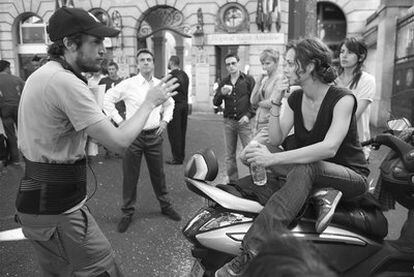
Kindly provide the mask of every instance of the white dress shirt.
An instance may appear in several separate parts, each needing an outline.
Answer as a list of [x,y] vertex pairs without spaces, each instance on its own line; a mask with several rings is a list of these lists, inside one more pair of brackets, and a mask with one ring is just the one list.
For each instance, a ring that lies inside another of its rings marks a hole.
[[[161,81],[153,76],[149,82],[140,74],[137,75],[122,81],[117,85],[107,91],[105,95],[103,108],[107,116],[113,119],[118,124],[123,121],[114,104],[122,100],[125,102],[126,110],[126,120],[133,116],[143,103],[150,88],[158,84]],[[173,116],[174,104],[174,100],[170,98],[161,105],[154,108],[149,117],[143,129],[148,130],[160,127],[160,121],[170,122]]]

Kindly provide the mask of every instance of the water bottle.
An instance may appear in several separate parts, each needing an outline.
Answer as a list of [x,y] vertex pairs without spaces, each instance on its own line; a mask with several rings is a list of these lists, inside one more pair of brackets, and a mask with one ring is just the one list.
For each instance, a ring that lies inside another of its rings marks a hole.
[[[251,163],[250,166],[250,171],[254,184],[261,186],[265,185],[267,182],[266,168],[260,165],[254,164],[256,163]],[[256,146],[260,144],[256,141],[254,140],[249,143],[254,146]]]

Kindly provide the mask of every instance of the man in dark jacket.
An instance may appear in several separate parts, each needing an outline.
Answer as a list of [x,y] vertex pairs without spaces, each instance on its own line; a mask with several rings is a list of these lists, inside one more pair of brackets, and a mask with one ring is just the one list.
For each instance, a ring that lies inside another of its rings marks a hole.
[[9,61],[1,60],[0,61],[0,114],[3,124],[5,132],[7,145],[7,154],[8,162],[6,163],[16,164],[20,161],[16,135],[18,106],[20,100],[20,96],[24,86],[24,81],[20,78],[11,74],[10,65]]
[[167,127],[168,133],[168,137],[170,142],[172,154],[172,160],[168,161],[167,160],[167,164],[175,165],[183,163],[185,155],[185,139],[187,127],[187,118],[189,109],[188,106],[188,93],[189,79],[187,74],[183,70],[179,68],[180,60],[178,56],[173,55],[170,58],[168,66],[171,71],[170,74],[177,79],[180,86],[176,89],[177,93],[174,97],[175,105],[173,114],[173,118],[170,122]]
[[252,132],[250,124],[250,119],[256,114],[250,102],[250,96],[255,84],[253,77],[240,71],[239,66],[239,58],[236,54],[230,53],[224,59],[229,76],[228,76],[222,80],[213,99],[213,104],[219,107],[224,99],[225,104],[224,113],[225,138],[226,152],[226,165],[228,178],[230,183],[235,183],[238,179],[238,172],[236,158],[237,142],[237,138],[240,137],[243,148],[248,144],[252,136]]

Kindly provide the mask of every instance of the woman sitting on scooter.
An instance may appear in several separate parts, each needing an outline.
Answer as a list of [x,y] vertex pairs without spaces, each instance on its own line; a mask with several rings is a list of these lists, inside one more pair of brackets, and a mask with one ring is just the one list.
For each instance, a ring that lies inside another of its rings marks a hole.
[[[268,235],[286,232],[286,228],[295,218],[314,188],[319,189],[315,197],[320,200],[319,214],[316,224],[316,230],[322,233],[329,223],[339,199],[351,200],[367,192],[367,178],[369,171],[363,151],[358,139],[355,113],[357,106],[355,96],[347,89],[331,85],[337,75],[331,64],[332,57],[329,48],[317,38],[309,38],[288,43],[285,58],[284,74],[286,78],[282,79],[271,97],[272,107],[270,111],[269,128],[269,137],[272,145],[279,145],[283,142],[290,130],[294,127],[295,149],[275,153],[271,153],[264,145],[248,146],[244,151],[248,163],[254,163],[265,166],[277,174],[278,171],[287,172],[285,184],[271,196],[245,236],[243,242],[243,254],[236,257],[217,271],[215,276],[240,276],[265,239]],[[294,92],[289,98],[283,114],[280,114],[281,100],[290,85],[299,85],[303,88]]]

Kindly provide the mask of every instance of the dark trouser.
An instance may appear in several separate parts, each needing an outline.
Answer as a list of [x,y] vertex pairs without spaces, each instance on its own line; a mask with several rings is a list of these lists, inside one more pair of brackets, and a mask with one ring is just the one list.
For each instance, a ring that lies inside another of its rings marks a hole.
[[[286,183],[270,197],[260,214],[257,217],[244,238],[243,245],[246,251],[256,252],[265,241],[270,234],[277,234],[285,231],[287,226],[294,220],[310,194],[314,183],[317,188],[329,187],[343,192],[343,200],[349,200],[363,194],[367,189],[367,183],[365,177],[349,168],[336,164],[324,161],[320,161],[308,164],[296,164],[289,167],[284,166],[280,168],[281,170],[280,175],[285,175],[287,170]],[[278,175],[278,167],[272,167],[273,172]]]
[[17,120],[18,106],[2,106],[1,111],[1,115],[3,124],[7,138],[6,140],[7,144],[7,149],[10,162],[17,162],[20,160],[17,142],[17,138],[15,129],[15,125],[17,129]]
[[188,104],[186,103],[176,103],[173,114],[173,118],[169,123],[167,127],[169,142],[170,142],[173,160],[180,162],[184,162],[185,152],[186,132],[187,128]]
[[399,241],[404,243],[409,248],[414,250],[414,210],[408,210],[407,217],[407,218],[402,228],[401,233],[399,240]]
[[132,215],[135,210],[135,206],[137,195],[137,183],[139,178],[142,155],[144,155],[147,163],[153,189],[157,198],[160,203],[161,208],[169,207],[171,204],[170,200],[167,195],[168,193],[165,181],[165,175],[163,167],[163,159],[162,146],[163,140],[162,136],[156,135],[156,129],[149,131],[142,131],[140,135],[136,138],[126,151],[123,160],[123,199],[122,212],[126,215]]
[[5,136],[2,134],[0,134],[0,162],[3,161],[7,161],[8,157],[7,147],[6,140]]

